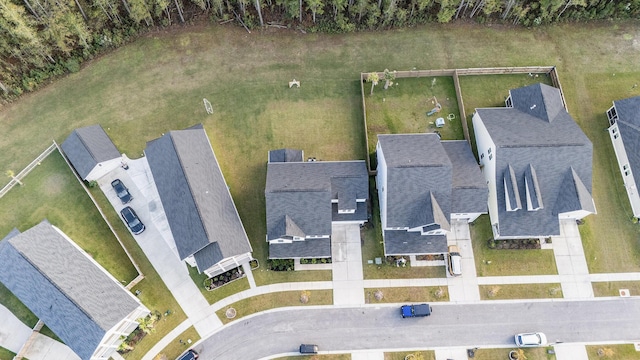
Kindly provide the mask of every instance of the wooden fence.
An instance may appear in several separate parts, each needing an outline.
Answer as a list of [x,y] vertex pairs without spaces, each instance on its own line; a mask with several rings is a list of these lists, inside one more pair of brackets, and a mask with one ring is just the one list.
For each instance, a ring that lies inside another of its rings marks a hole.
[[[447,69],[425,70],[415,70],[393,71],[396,78],[410,78],[433,77],[451,76],[453,78],[462,126],[465,139],[470,143],[470,136],[464,108],[464,103],[459,81],[459,76],[490,75],[523,74],[548,74],[552,82],[553,86],[559,89],[564,107],[568,110],[567,105],[557,72],[556,66],[526,66],[524,67],[504,67],[482,68]],[[364,86],[370,73],[360,73],[361,85],[361,91],[363,111],[363,118],[365,133],[365,141],[366,159],[369,175],[374,176],[377,172],[371,168],[371,154],[369,154],[369,143],[367,125],[365,94]],[[377,72],[380,81],[384,81],[384,72]]]
[[11,179],[0,191],[0,198],[2,197],[25,177],[29,173],[45,159],[51,153],[56,150],[56,146],[55,142],[54,142],[28,165],[21,171],[16,175],[11,177]]

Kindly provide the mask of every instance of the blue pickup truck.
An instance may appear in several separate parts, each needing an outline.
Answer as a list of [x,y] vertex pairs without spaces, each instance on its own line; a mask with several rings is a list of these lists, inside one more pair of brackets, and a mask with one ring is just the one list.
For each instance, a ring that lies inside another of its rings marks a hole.
[[416,304],[412,305],[405,305],[401,307],[401,314],[403,318],[414,317],[423,317],[431,315],[432,309],[429,304]]

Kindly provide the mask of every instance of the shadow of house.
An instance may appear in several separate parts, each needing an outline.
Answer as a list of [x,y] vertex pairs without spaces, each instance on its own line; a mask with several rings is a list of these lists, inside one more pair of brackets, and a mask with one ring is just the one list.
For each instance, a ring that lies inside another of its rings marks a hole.
[[0,242],[0,281],[28,308],[37,316],[68,346],[82,359],[108,359],[116,350],[121,341],[121,336],[126,336],[138,327],[136,320],[149,315],[149,310],[104,269],[75,244],[60,230],[45,220],[32,228],[22,233],[15,229]]

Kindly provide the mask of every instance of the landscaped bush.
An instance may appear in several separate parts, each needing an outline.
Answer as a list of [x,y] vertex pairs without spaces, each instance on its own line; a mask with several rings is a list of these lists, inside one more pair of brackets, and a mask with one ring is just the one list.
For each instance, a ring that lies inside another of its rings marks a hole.
[[294,260],[292,259],[270,259],[267,261],[269,270],[276,271],[293,271],[294,269]]
[[301,264],[330,264],[332,263],[332,259],[330,258],[304,258],[300,259],[300,261]]
[[488,244],[489,248],[494,249],[539,249],[541,248],[539,239],[517,239],[499,240],[489,239]]
[[212,290],[224,285],[235,280],[245,276],[245,275],[241,268],[239,267],[227,271],[227,272],[215,276],[206,280],[204,285],[208,290]]

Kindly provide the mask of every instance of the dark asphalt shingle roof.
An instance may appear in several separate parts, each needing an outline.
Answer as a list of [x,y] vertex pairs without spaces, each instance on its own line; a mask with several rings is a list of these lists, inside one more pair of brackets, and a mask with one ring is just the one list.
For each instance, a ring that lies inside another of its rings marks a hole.
[[[265,189],[267,224],[267,239],[271,240],[286,236],[299,236],[300,231],[307,236],[330,235],[332,222],[332,199],[338,200],[337,205],[347,209],[356,209],[356,214],[345,214],[342,218],[354,219],[359,216],[358,220],[367,220],[366,209],[358,211],[359,207],[355,204],[357,199],[368,199],[369,192],[368,185],[368,174],[365,161],[317,161],[315,162],[287,162],[269,163],[267,167],[267,179]],[[296,226],[286,226],[287,219]]]
[[[511,91],[514,108],[476,109],[497,148],[494,153],[496,164],[496,192],[498,208],[499,235],[503,237],[522,236],[539,237],[559,234],[558,212],[583,209],[589,211],[594,208],[591,200],[592,170],[592,144],[573,119],[564,109],[557,111],[557,103],[561,102],[559,91],[544,85],[531,85],[524,90],[516,89]],[[528,211],[526,205],[525,176],[530,166],[535,169],[540,191],[540,197],[544,207],[537,211]],[[504,178],[510,178],[509,167],[513,168],[513,176],[517,184],[517,193],[522,206],[522,210],[506,212]],[[545,108],[545,113],[539,113],[539,108]],[[572,168],[579,181],[575,181]],[[532,104],[536,104],[535,108],[531,109]],[[542,90],[542,95],[536,94]]]
[[62,144],[61,147],[67,157],[82,179],[84,179],[99,163],[121,157],[120,153],[104,130],[100,125],[92,125],[86,127],[75,129]]
[[116,280],[106,274],[92,261],[45,220],[32,228],[20,234],[14,231],[0,243],[0,281],[26,306],[39,318],[66,344],[83,359],[89,359],[107,331],[138,308],[139,304]]
[[269,258],[278,259],[303,258],[326,258],[331,257],[331,242],[330,238],[316,238],[312,239],[307,239],[303,241],[294,241],[291,243],[273,243],[269,244]]
[[331,235],[331,222],[332,218],[331,209],[331,199],[329,191],[313,191],[309,192],[297,191],[292,192],[276,192],[266,193],[267,236],[267,240],[271,240],[279,238],[283,236],[314,236]]
[[384,239],[385,255],[405,255],[418,254],[441,253],[447,252],[447,240],[445,235],[421,235],[420,232],[410,232],[399,230],[384,230]]
[[284,148],[286,149],[281,149],[273,150],[269,151],[268,156],[268,162],[303,162],[303,150],[291,149]]
[[377,135],[384,158],[387,165],[387,227],[406,227],[413,228],[434,223],[440,211],[447,221],[439,224],[444,228],[448,228],[451,206],[452,174],[452,164],[437,135],[433,134],[411,134],[389,135]]
[[[211,145],[202,125],[197,125],[188,129],[173,131],[147,143],[145,153],[181,259],[184,259],[216,242],[220,255],[209,249],[197,256],[202,262],[206,258],[208,264],[219,256],[226,258],[251,252],[250,244]],[[204,268],[203,264],[198,264],[198,268]]]
[[[629,166],[636,180],[640,178],[640,96],[613,101],[618,118],[617,123],[618,125],[619,135],[622,139],[626,154],[629,162]],[[635,187],[638,188],[637,182]]]

